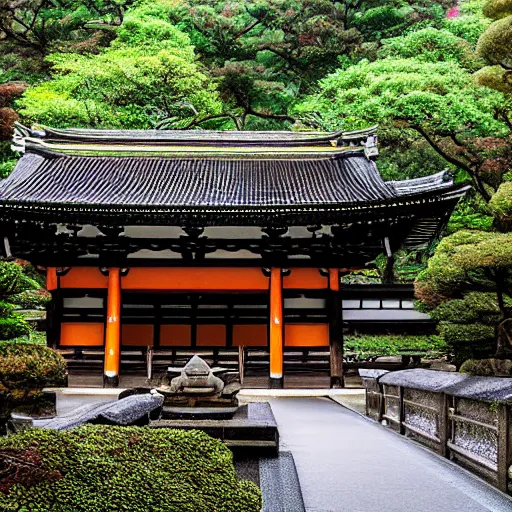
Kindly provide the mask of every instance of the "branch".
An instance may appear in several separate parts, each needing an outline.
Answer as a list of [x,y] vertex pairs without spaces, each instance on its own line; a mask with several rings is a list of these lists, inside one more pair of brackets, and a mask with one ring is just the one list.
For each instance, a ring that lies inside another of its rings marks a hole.
[[[232,114],[226,113],[221,114],[215,114],[203,117],[199,119],[195,118],[188,124],[182,130],[188,130],[192,128],[196,127],[205,122],[211,120],[217,119],[230,118],[234,123],[237,129],[240,130],[241,128],[237,117]],[[156,125],[155,129],[161,129],[169,122],[173,120],[168,118],[161,121]]]
[[233,40],[237,40],[241,37],[249,32],[259,24],[263,21],[258,19],[250,25],[241,31],[233,37]]
[[509,117],[507,113],[504,109],[497,109],[496,111],[497,115],[501,116],[502,119],[509,129],[512,131],[512,121]]
[[[452,141],[453,141],[455,145],[463,149],[472,156],[474,157],[474,163],[481,163],[482,161],[481,157],[480,156],[457,139],[457,136],[453,133],[452,132],[449,136]],[[468,160],[470,160],[471,161],[472,160],[468,158]]]
[[295,118],[293,118],[286,114],[276,114],[268,113],[270,114],[261,113],[254,111],[250,106],[247,111],[247,114],[266,119],[271,119],[285,121],[295,122]]
[[288,64],[293,65],[300,67],[300,63],[293,57],[281,51],[271,47],[267,45],[262,46],[258,48],[261,52],[262,51],[266,50],[271,52],[278,56],[287,62]]
[[470,176],[475,186],[475,187],[487,202],[492,198],[487,192],[476,172],[463,162],[448,154],[432,139],[422,127],[418,125],[410,125],[410,127],[418,132],[438,154],[448,162],[457,167],[467,172]]

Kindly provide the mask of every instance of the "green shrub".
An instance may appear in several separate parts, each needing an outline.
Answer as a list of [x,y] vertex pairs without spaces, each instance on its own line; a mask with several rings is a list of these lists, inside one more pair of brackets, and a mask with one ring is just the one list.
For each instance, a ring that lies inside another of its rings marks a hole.
[[42,400],[42,388],[51,385],[64,385],[66,381],[66,363],[61,355],[44,346],[24,343],[18,344],[10,342],[0,342],[0,435],[5,429],[5,424],[14,408],[21,405],[26,406],[35,405]]
[[20,293],[28,289],[39,289],[39,284],[34,279],[26,275],[22,266],[18,263],[14,261],[0,261],[0,297]]
[[489,206],[492,212],[503,222],[512,227],[512,181],[506,181],[500,185],[500,186],[489,202]]
[[384,40],[382,49],[378,53],[380,58],[390,57],[413,58],[421,61],[430,62],[437,62],[452,61],[457,63],[463,67],[474,70],[479,68],[476,56],[473,53],[470,43],[446,30],[438,30],[434,28],[426,28],[400,37]]
[[475,376],[512,376],[512,361],[495,359],[491,358],[492,359],[482,359],[478,360],[474,359],[470,359],[465,361],[460,368],[460,372]]
[[46,332],[36,331],[32,331],[30,334],[11,339],[9,342],[15,344],[29,344],[46,346],[47,340]]
[[29,334],[32,330],[29,324],[24,317],[18,314],[14,313],[7,317],[0,318],[0,340],[7,340],[21,336]]
[[11,304],[6,302],[0,301],[0,318],[4,318],[9,316],[14,310],[14,306]]
[[87,425],[79,428],[61,432],[32,429],[0,440],[0,458],[3,450],[13,457],[33,463],[29,472],[17,471],[0,489],[0,510],[42,510],[84,512],[118,511],[145,512],[257,512],[261,510],[262,500],[260,490],[251,482],[237,480],[230,450],[221,442],[199,431]]
[[65,382],[66,372],[66,363],[62,356],[48,347],[32,344],[18,344],[10,342],[0,342],[0,394],[8,394],[15,390],[25,389],[30,390],[37,388],[41,389],[49,385],[59,385]]
[[444,322],[440,322],[439,327],[440,332],[444,337],[447,343],[451,346],[465,344],[470,344],[482,342],[487,342],[493,344],[495,341],[495,327],[481,324],[459,324]]
[[490,20],[480,15],[463,15],[463,16],[447,19],[444,22],[444,28],[457,36],[466,40],[475,46],[480,36],[490,24]]
[[433,335],[368,335],[357,334],[345,336],[344,342],[344,349],[346,354],[352,352],[357,359],[361,359],[379,356],[389,356],[412,355],[420,354],[431,358],[440,356],[448,351],[446,344],[441,336]]
[[398,33],[403,30],[407,23],[407,14],[411,14],[405,10],[398,9],[390,5],[385,5],[371,8],[360,14],[355,20],[355,26],[372,39],[378,38],[384,34],[389,36]]
[[43,309],[49,301],[50,301],[51,297],[49,293],[41,289],[42,290],[28,290],[17,294],[10,297],[10,301],[21,309]]
[[458,324],[443,321],[439,323],[438,328],[439,332],[444,338],[448,346],[452,349],[453,357],[453,361],[456,366],[460,366],[466,359],[479,359],[487,357],[496,351],[495,327],[477,323],[467,324]]
[[0,179],[4,179],[11,173],[15,166],[17,161],[15,160],[0,160]]
[[[446,321],[458,324],[463,324],[482,323],[486,325],[494,326],[499,322],[500,316],[500,311],[496,294],[488,292],[469,292],[461,299],[454,299],[449,301],[443,302],[430,313],[432,318],[439,321]],[[506,297],[504,299],[507,307],[512,307],[512,300]]]

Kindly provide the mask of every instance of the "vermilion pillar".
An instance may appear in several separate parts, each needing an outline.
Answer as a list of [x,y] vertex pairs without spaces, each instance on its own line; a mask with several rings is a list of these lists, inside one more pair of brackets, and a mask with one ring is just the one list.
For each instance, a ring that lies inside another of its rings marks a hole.
[[105,338],[104,386],[105,387],[117,387],[119,383],[120,351],[120,341],[121,323],[120,319],[121,313],[121,299],[120,270],[117,268],[110,268],[108,280],[107,313],[107,318]]
[[270,388],[279,388],[283,387],[283,308],[282,285],[282,274],[280,268],[272,268],[270,276],[270,325],[269,334],[270,356]]
[[343,360],[343,333],[342,310],[342,304],[340,294],[339,269],[329,269],[329,276],[328,304],[329,320],[329,334],[330,356],[330,387],[344,387]]
[[58,287],[57,269],[54,267],[48,267],[46,273],[47,271],[46,287],[49,292],[56,290]]

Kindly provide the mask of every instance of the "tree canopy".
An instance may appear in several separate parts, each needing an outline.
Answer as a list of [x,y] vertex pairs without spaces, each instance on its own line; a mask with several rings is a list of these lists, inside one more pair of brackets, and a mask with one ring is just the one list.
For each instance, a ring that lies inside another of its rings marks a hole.
[[[501,175],[506,171],[506,165],[493,170],[489,169],[487,156],[490,152],[503,150],[499,139],[510,134],[509,128],[500,118],[496,118],[496,111],[505,100],[502,94],[476,84],[471,73],[460,65],[456,58],[462,58],[462,54],[447,54],[443,50],[430,46],[428,51],[418,50],[420,58],[389,57],[371,62],[364,60],[346,69],[339,70],[320,81],[320,92],[309,97],[296,107],[298,114],[323,128],[333,129],[342,125],[358,128],[377,122],[384,128],[396,128],[415,132],[449,164],[471,176],[475,187],[487,201],[501,181]],[[409,38],[403,38],[398,45],[396,39],[382,49],[386,53],[410,53]],[[415,41],[422,47],[422,37]]]
[[[495,20],[480,37],[478,41],[477,50],[480,55],[488,61],[489,65],[480,70],[477,74],[477,78],[479,83],[503,92],[508,95],[512,94],[512,0],[489,0],[484,8],[485,15]],[[511,107],[510,102],[506,107],[506,117],[510,126],[512,126],[509,114]]]
[[20,113],[26,121],[50,124],[58,127],[75,126],[149,128],[166,119],[176,120],[190,118],[197,114],[209,115],[220,111],[221,107],[215,87],[199,69],[195,61],[195,55],[188,36],[165,20],[168,11],[164,5],[144,5],[128,13],[117,31],[117,38],[106,48],[97,54],[60,53],[50,55],[46,60],[52,64],[54,79],[29,88],[19,103]]

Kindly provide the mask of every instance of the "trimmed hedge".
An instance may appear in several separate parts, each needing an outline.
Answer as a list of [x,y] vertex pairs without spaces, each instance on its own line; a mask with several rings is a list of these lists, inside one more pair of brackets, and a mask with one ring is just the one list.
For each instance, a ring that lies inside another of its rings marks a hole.
[[444,354],[449,351],[447,346],[442,337],[437,335],[376,335],[372,336],[368,335],[357,334],[355,335],[347,335],[344,339],[344,350],[346,354],[352,351],[357,359],[362,359],[380,356],[390,356],[413,355],[421,354],[427,357],[434,358]]
[[482,359],[478,360],[472,359],[466,360],[462,365],[460,369],[460,373],[465,373],[474,376],[503,376],[512,377],[512,360],[503,360],[490,358],[488,359]]
[[469,345],[485,343],[490,344],[495,344],[495,328],[492,326],[481,324],[458,324],[446,322],[439,322],[439,331],[444,337],[447,343],[452,346],[463,345]]
[[10,297],[10,301],[16,306],[21,309],[44,309],[47,304],[51,298],[50,294],[44,290],[28,290],[15,295]]
[[56,431],[31,429],[0,440],[0,461],[4,453],[20,462],[18,471],[8,472],[0,484],[0,510],[11,511],[17,510],[69,512],[101,512],[105,511],[160,512],[260,512],[262,505],[261,491],[252,482],[237,480],[233,465],[231,452],[225,445],[202,432],[165,429],[151,429],[147,427],[119,427],[95,425],[87,425],[67,431]]
[[40,389],[51,384],[58,385],[65,382],[66,374],[66,363],[63,357],[48,347],[34,344],[18,344],[6,342],[0,342],[0,395],[16,389]]
[[7,342],[0,342],[0,433],[5,430],[5,424],[9,418],[13,408],[23,405],[38,407],[38,404],[44,403],[42,392],[43,388],[50,385],[66,385],[66,363],[61,355],[44,346],[24,343],[18,344]]

